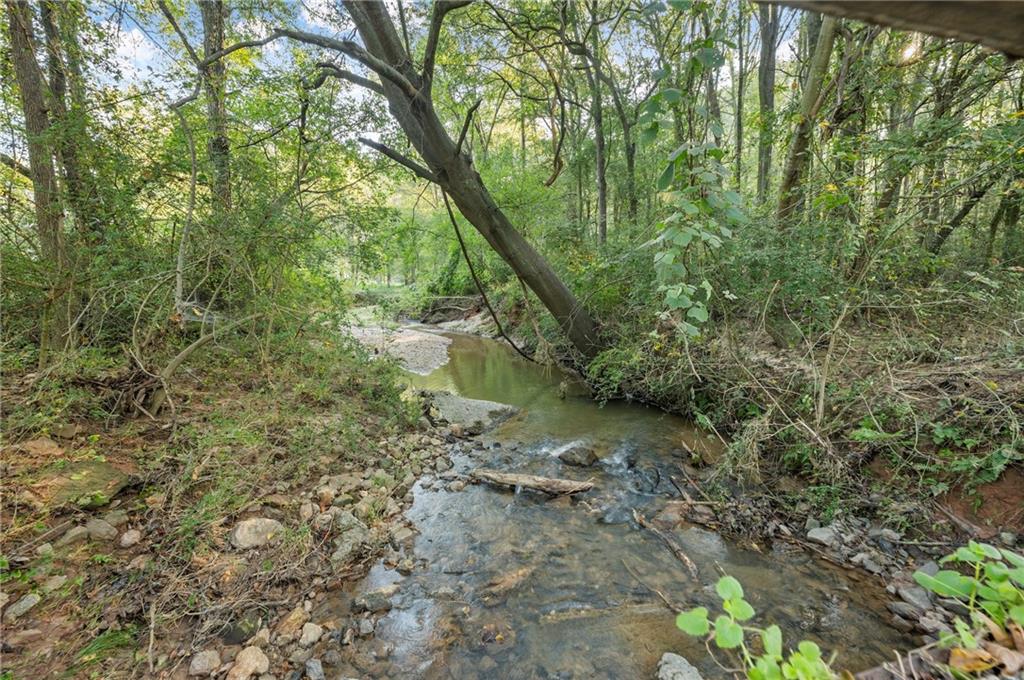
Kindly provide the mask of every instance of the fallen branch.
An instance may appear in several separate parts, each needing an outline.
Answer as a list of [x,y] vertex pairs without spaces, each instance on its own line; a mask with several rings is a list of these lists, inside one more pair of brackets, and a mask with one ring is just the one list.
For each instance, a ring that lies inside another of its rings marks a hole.
[[651,524],[634,508],[633,516],[638,525],[652,532],[666,544],[679,561],[683,563],[694,578],[699,580],[699,572],[695,564],[672,537]]
[[580,481],[542,477],[534,475],[501,472],[481,468],[472,472],[470,476],[474,482],[484,482],[513,488],[518,487],[539,491],[557,496],[584,492],[590,490],[595,485],[590,481]]

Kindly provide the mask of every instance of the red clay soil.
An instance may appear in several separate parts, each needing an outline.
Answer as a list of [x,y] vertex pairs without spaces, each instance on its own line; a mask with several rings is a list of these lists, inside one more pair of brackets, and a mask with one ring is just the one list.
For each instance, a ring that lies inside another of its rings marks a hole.
[[954,488],[938,500],[951,512],[979,528],[979,538],[988,539],[1001,531],[1024,532],[1024,471],[1016,467],[1012,467],[1005,470],[997,481],[978,486],[973,494],[965,494],[963,488]]

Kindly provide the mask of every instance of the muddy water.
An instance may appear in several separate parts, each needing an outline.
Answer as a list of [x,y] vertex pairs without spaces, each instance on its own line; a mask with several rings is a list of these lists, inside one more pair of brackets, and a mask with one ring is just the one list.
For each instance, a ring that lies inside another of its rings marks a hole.
[[[482,466],[595,481],[595,490],[570,500],[472,485],[453,493],[439,480],[418,483],[409,516],[418,531],[413,551],[417,567],[406,577],[377,564],[358,589],[367,590],[398,582],[393,608],[378,624],[374,646],[391,650],[386,663],[375,666],[390,677],[465,678],[652,678],[661,653],[672,650],[692,660],[709,678],[726,676],[703,645],[675,630],[674,615],[651,589],[680,604],[715,606],[713,585],[722,571],[740,578],[761,622],[779,622],[789,642],[807,636],[840,653],[846,667],[862,668],[891,657],[891,650],[908,644],[886,624],[877,586],[851,582],[843,574],[801,552],[781,546],[758,551],[697,527],[681,527],[671,533],[699,567],[700,579],[694,580],[659,540],[631,523],[633,507],[652,517],[676,493],[669,479],[683,460],[683,442],[695,449],[715,446],[683,420],[642,406],[614,402],[601,407],[570,383],[566,399],[558,397],[564,376],[528,363],[495,341],[453,334],[448,363],[426,376],[409,376],[413,385],[512,404],[524,410],[485,437],[486,448],[459,451],[452,455],[456,473]],[[574,443],[587,443],[602,457],[591,469],[569,468],[556,459],[557,452]]]

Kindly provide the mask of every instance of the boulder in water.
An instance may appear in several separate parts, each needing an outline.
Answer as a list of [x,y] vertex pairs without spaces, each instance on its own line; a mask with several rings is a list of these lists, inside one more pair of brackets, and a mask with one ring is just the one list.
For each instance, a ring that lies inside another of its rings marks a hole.
[[559,454],[558,458],[565,464],[582,467],[588,467],[593,465],[599,460],[593,449],[582,445],[574,445]]

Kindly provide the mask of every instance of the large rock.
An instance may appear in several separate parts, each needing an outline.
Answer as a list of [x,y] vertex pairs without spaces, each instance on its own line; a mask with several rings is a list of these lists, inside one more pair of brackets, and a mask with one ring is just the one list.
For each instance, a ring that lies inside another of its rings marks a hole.
[[33,491],[41,497],[46,505],[53,506],[71,504],[86,508],[94,508],[104,506],[128,484],[129,478],[125,473],[108,463],[97,461],[77,461],[69,464],[53,474],[44,477],[33,487]]
[[269,670],[269,660],[262,650],[254,646],[250,646],[242,650],[236,657],[233,665],[227,675],[227,680],[247,680],[254,675],[265,673]]
[[267,518],[251,518],[239,522],[229,535],[229,540],[235,548],[243,550],[259,547],[280,539],[284,527],[279,521]]
[[665,653],[659,662],[657,680],[702,680],[702,676],[696,668],[684,658],[674,653]]
[[445,392],[434,392],[429,394],[429,398],[438,418],[446,421],[451,424],[460,424],[467,434],[479,434],[492,428],[518,411],[515,407],[509,405],[491,401],[465,398]]
[[593,465],[598,461],[598,457],[592,449],[586,446],[580,445],[575,445],[570,447],[558,454],[558,458],[565,464],[582,467],[588,467]]

